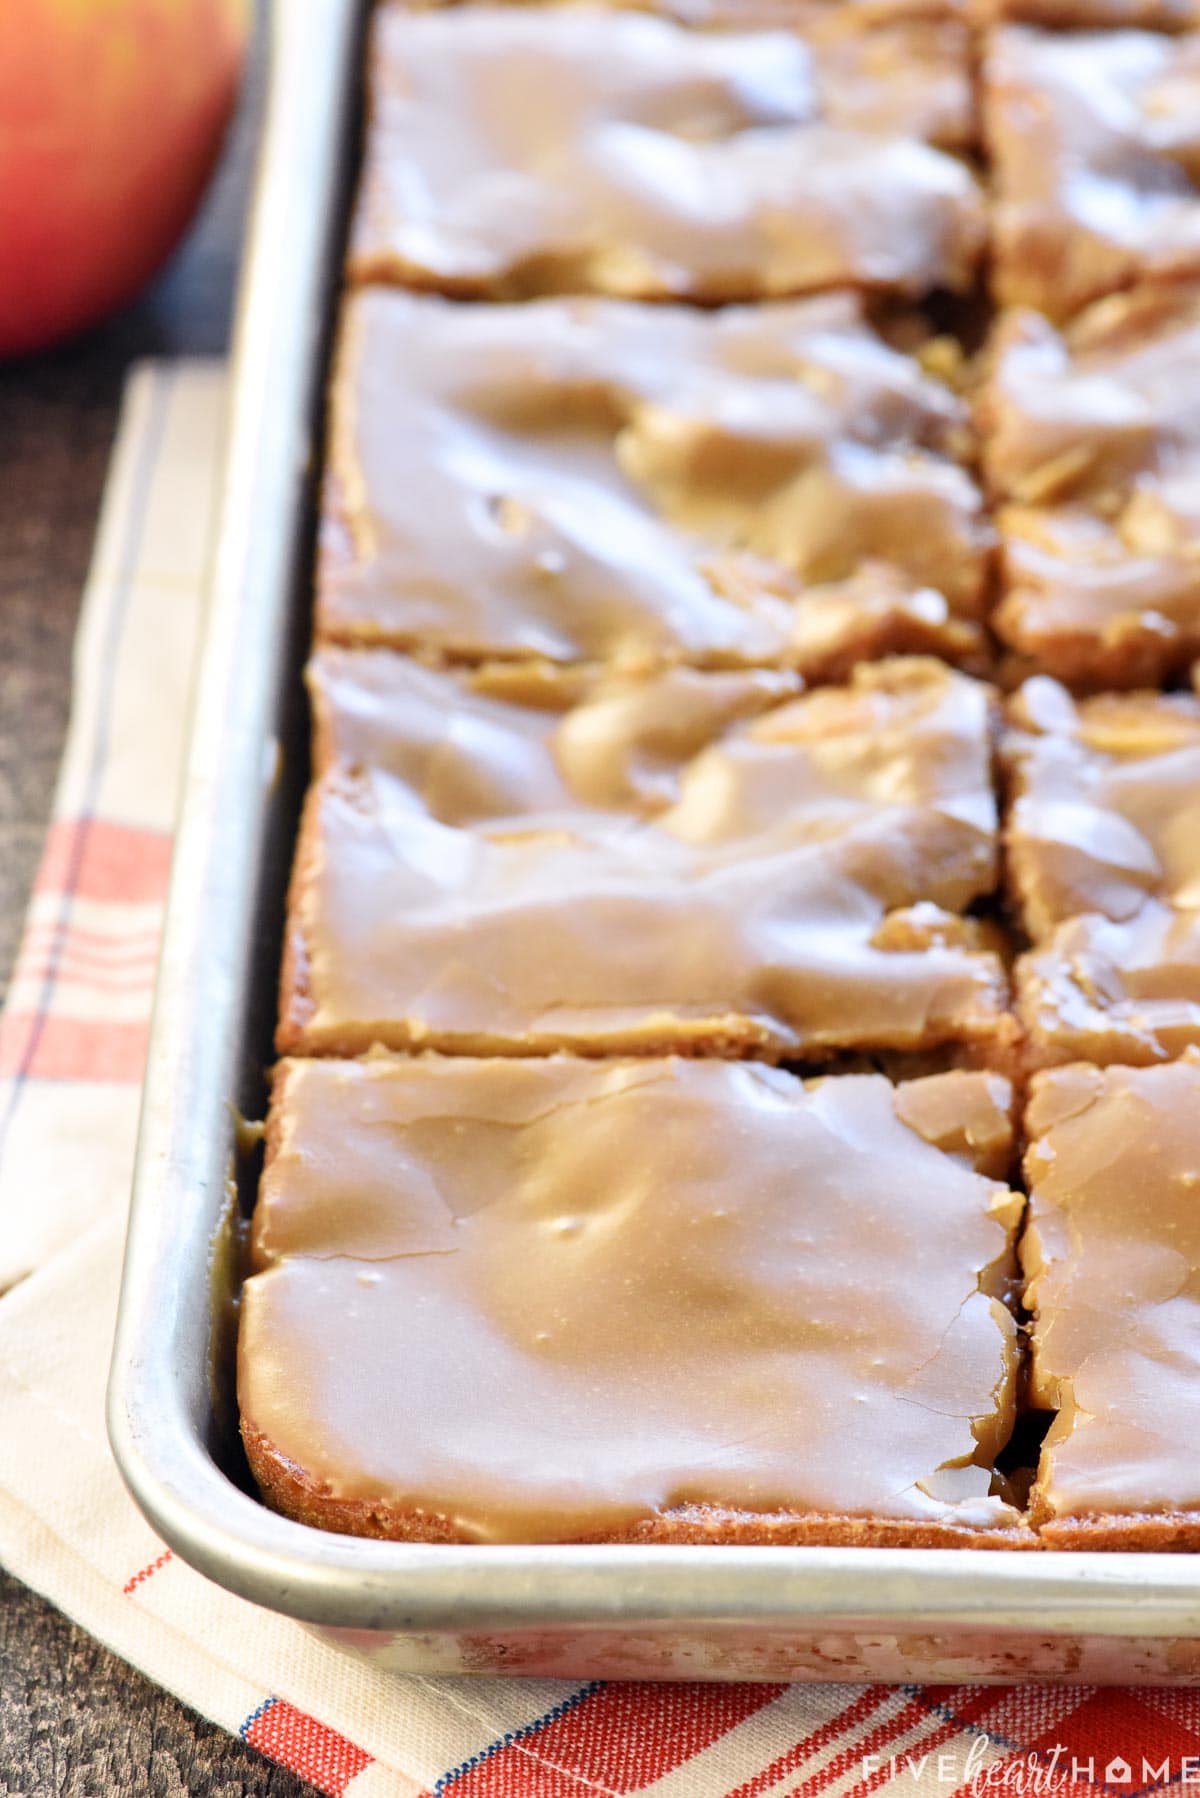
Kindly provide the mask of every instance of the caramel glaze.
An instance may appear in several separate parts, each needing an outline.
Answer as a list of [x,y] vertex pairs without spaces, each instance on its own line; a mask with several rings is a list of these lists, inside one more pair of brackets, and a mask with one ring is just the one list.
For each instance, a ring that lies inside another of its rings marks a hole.
[[1146,1066],[1179,1055],[1188,1045],[1200,1043],[1200,913],[1148,900],[1130,919],[1118,923],[1094,914],[1064,922],[1049,942],[1019,958],[1016,979],[1018,1015],[1027,1034],[1025,1051],[1033,1065],[1084,1059],[1100,1064],[1120,1062]]
[[[595,11],[598,7],[655,14],[691,28],[748,31],[778,29],[800,34],[811,58],[823,115],[835,123],[919,139],[950,149],[973,149],[977,138],[966,0],[509,0],[509,4]],[[435,10],[467,0],[403,0],[409,11]]]
[[1200,584],[1196,548],[1155,539],[1152,527],[1141,537],[1137,525],[1140,507],[1134,506],[1120,523],[1073,508],[1039,509],[1006,506],[999,509],[1001,597],[991,621],[1000,639],[1013,648],[1019,670],[1048,672],[1078,690],[1135,688],[1160,683],[1182,672],[1200,653]]
[[850,685],[795,697],[796,678],[782,671],[713,675],[678,669],[657,676],[505,667],[458,673],[424,667],[386,653],[328,652],[313,667],[319,777],[306,805],[290,899],[279,1043],[282,1052],[355,1054],[375,1044],[473,1054],[688,1052],[820,1057],[853,1048],[915,1050],[954,1040],[1006,1053],[1012,1031],[1003,972],[984,927],[960,914],[996,880],[996,818],[990,782],[991,690],[932,661],[895,661],[859,669]]
[[1017,964],[1017,1007],[1028,1034],[1028,1052],[1035,1061],[1156,1062],[1200,1041],[1200,701],[1188,694],[1112,694],[1074,702],[1060,685],[1042,677],[1028,682],[1010,704],[1005,750],[1013,798],[1005,833],[1009,883],[1026,929],[1038,946]]
[[1058,1412],[1046,1437],[1030,1514],[1049,1547],[1200,1548],[1200,1466],[1194,1449],[1200,1425],[1200,1060],[1191,1051],[1179,1062],[1155,1069],[1069,1067],[1036,1076],[1027,1115],[1030,1207],[1022,1248],[1032,1326],[1032,1392],[1035,1402]]
[[1061,319],[1097,297],[1147,278],[1172,278],[1200,273],[1200,199],[1195,184],[1200,168],[1200,37],[1129,30],[1060,34],[1009,24],[991,33],[984,61],[984,133],[996,196],[992,214],[992,282],[994,297],[1002,306],[1030,306]]
[[[966,34],[954,19],[906,44],[893,23],[878,47],[833,35],[823,66],[821,30],[708,34],[638,13],[472,6],[448,15],[390,6],[374,16],[370,57],[370,117],[349,257],[350,278],[424,285],[468,297],[517,298],[550,292],[598,292],[629,298],[752,299],[848,284],[917,293],[969,286],[986,236],[981,192],[964,162],[920,140],[923,129],[960,140],[969,102]],[[909,79],[895,80],[901,54],[924,47],[929,73],[911,61]]]
[[991,1462],[1012,1428],[1016,1363],[1014,1324],[1003,1302],[1022,1199],[973,1164],[995,1168],[1007,1156],[1009,1087],[998,1075],[958,1072],[895,1088],[880,1075],[802,1083],[778,1070],[732,1063],[420,1060],[286,1063],[278,1070],[241,1327],[239,1387],[247,1452],[268,1501],[311,1524],[365,1535],[485,1542],[660,1539],[976,1542],[1028,1546],[1017,1512],[989,1493]]
[[1002,639],[1041,668],[1077,685],[1133,686],[1158,683],[1200,654],[1200,510],[1194,497],[1200,475],[1200,286],[1190,282],[1175,287],[1147,288],[1098,302],[1061,332],[1034,312],[1003,315],[993,333],[977,420],[987,480],[1002,505],[998,517],[1002,549],[1002,597],[993,622]]
[[1200,905],[1200,700],[1188,694],[1129,693],[1073,700],[1063,687],[1044,677],[1029,681],[1009,703],[1004,755],[1011,772],[1013,796],[1006,833],[1009,874],[1028,934],[1041,941],[1069,917],[1095,911],[1118,922],[1133,916],[1151,896],[1185,909]]
[[986,353],[987,376],[980,411],[981,456],[989,484],[996,496],[1024,505],[1077,504],[1110,517],[1147,485],[1170,496],[1170,477],[1186,474],[1200,461],[1200,283],[1186,282],[1170,287],[1143,287],[1093,304],[1063,330],[1029,309],[1000,315]]
[[[903,649],[978,659],[994,540],[969,469],[977,435],[1001,541],[997,631],[1015,658],[1083,689],[1169,680],[1200,652],[1195,488],[1200,477],[1200,37],[1130,30],[1068,36],[1001,22],[1175,30],[1198,23],[1194,0],[623,0],[458,10],[416,0],[376,11],[370,123],[350,274],[499,300],[568,291],[722,302],[845,286],[910,294],[969,285],[984,234],[977,186],[951,151],[974,143],[966,17],[987,22],[984,89],[996,184],[993,330],[975,424],[926,343],[885,344],[851,291],[708,314],[605,297],[486,307],[369,289],[350,296],[338,355],[320,562],[315,764],[290,898],[280,1048],[366,1060],[283,1061],[276,1073],[238,1353],[246,1453],[268,1503],[316,1527],[408,1540],[825,1542],[1200,1548],[1197,1432],[1200,1104],[1200,700],[1141,692],[1077,700],[1051,679],[1033,679],[1009,704],[1008,884],[1034,946],[1017,963],[1017,1025],[991,932],[962,914],[996,885],[990,690],[933,662],[855,663]],[[1031,1201],[1020,1254],[1033,1327],[1032,1402],[1056,1412],[1025,1517],[992,1469],[1013,1427],[1019,1362],[1009,1310],[1022,1199],[1008,1190],[1012,1094],[998,1072],[799,1080],[763,1061],[860,1055],[1011,1059],[1020,1029],[1034,1073],[1026,1120]]]
[[977,652],[991,535],[974,482],[959,463],[970,451],[969,408],[948,386],[879,338],[850,293],[718,313],[587,300],[480,307],[375,289],[349,299],[332,386],[331,452],[318,576],[318,631],[335,640],[433,648],[458,657],[523,656],[644,663],[681,659],[705,666],[787,662],[822,677],[877,649],[935,649],[956,660]]

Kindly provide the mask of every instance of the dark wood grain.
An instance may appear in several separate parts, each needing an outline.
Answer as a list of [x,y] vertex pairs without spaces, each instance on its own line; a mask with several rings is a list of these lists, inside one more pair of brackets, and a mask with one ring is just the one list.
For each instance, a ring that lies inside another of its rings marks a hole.
[[206,1798],[311,1798],[312,1788],[174,1702],[17,1583],[0,1575],[0,1792],[22,1798],[179,1798],[200,1793]]
[[[7,981],[51,799],[69,708],[72,640],[124,378],[131,360],[145,356],[220,352],[226,346],[244,206],[262,85],[262,44],[256,50],[245,103],[202,217],[171,266],[141,301],[115,321],[57,353],[0,369],[0,996]],[[17,1582],[0,1575],[0,1792],[27,1798],[108,1798],[115,1794],[166,1798],[195,1793],[217,1798],[302,1798],[311,1788],[199,1719],[126,1667]]]

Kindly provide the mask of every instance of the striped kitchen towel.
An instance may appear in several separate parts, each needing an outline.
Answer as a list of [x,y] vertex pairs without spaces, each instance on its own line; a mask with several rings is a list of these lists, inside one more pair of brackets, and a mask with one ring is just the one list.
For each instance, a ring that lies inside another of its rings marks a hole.
[[0,1032],[0,1418],[0,1560],[182,1701],[334,1795],[442,1793],[449,1798],[589,1798],[593,1794],[727,1794],[732,1798],[862,1798],[870,1794],[1103,1793],[1119,1798],[1200,1783],[1200,1693],[1146,1689],[648,1684],[395,1678],[320,1642],[301,1627],[233,1599],[170,1555],[126,1496],[106,1448],[103,1403],[159,921],[164,893],[222,431],[223,381],[214,365],[145,367],[130,388],[80,627],[72,724],[54,815]]

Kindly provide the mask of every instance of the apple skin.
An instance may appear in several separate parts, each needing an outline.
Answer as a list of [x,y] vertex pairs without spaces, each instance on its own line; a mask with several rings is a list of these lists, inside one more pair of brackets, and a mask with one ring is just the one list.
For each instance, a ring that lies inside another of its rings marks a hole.
[[211,173],[235,99],[249,28],[249,0],[0,0],[0,357],[35,350],[83,328],[127,301],[166,258],[187,226]]

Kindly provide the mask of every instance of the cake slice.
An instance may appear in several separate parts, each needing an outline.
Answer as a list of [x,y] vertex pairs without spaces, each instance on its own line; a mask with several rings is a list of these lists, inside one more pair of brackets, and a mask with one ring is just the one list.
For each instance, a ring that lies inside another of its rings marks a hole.
[[276,1076],[239,1340],[239,1398],[249,1463],[268,1503],[302,1522],[345,1533],[421,1541],[512,1542],[611,1541],[1029,1546],[1019,1515],[993,1490],[992,1466],[1013,1425],[1016,1327],[1005,1305],[1021,1199],[1003,1183],[1010,1139],[1008,1083],[993,1074],[959,1072],[894,1087],[880,1075],[802,1082],[779,1070],[729,1063],[441,1060],[283,1063]]
[[1092,305],[1062,332],[1037,314],[1022,310],[1002,317],[993,333],[977,418],[987,481],[999,504],[1001,595],[992,623],[1020,662],[1082,687],[1154,685],[1179,673],[1200,653],[1200,512],[1195,501],[1200,458],[1200,285],[1187,281],[1176,286],[1146,287]]
[[1200,1545],[1200,1466],[1195,1453],[1200,1416],[1200,1062],[1191,1052],[1176,1064],[1155,1068],[1069,1066],[1036,1076],[1027,1113],[1030,1213],[1022,1244],[1027,1304],[1033,1315],[1031,1393],[1035,1402],[1054,1413],[1031,1496],[1030,1516],[1046,1547],[1196,1550]]
[[511,299],[556,292],[597,292],[633,299],[748,300],[849,284],[910,294],[969,286],[985,239],[982,196],[966,163],[923,141],[923,131],[961,143],[971,113],[968,37],[957,19],[905,29],[895,8],[881,31],[837,29],[829,8],[809,9],[816,25],[780,31],[692,31],[668,17],[621,10],[472,6],[427,13],[385,4],[372,19],[364,163],[347,264],[352,281],[393,281],[471,297]]
[[[503,0],[505,10],[645,13],[697,30],[739,34],[784,33],[799,41],[810,68],[822,116],[836,124],[853,124],[954,149],[975,149],[977,132],[970,25],[991,0]],[[460,15],[473,9],[471,0],[379,0],[378,13],[389,9],[400,15],[451,9]],[[1164,16],[1179,19],[1196,0],[1063,0],[1063,4],[1160,7]]]
[[[952,149],[974,149],[978,137],[968,21],[971,0],[507,0],[510,5],[596,12],[599,8],[655,14],[694,29],[747,32],[775,29],[799,35],[810,57],[824,115],[835,122],[911,137]],[[412,12],[468,5],[470,0],[392,0]],[[1165,11],[1187,0],[1160,0]]]
[[330,446],[317,584],[317,630],[325,639],[431,650],[460,659],[532,658],[726,666],[784,663],[820,679],[878,651],[937,651],[956,661],[978,656],[992,536],[967,462],[972,452],[969,406],[950,386],[881,338],[854,294],[716,312],[583,300],[482,307],[374,289],[349,299],[332,377]]
[[1188,694],[1137,693],[1101,695],[1075,702],[1061,686],[1043,677],[1029,682],[1011,702],[1004,748],[1012,795],[1005,832],[1008,881],[1014,905],[1035,947],[1016,964],[1017,999],[1031,1057],[1040,1063],[1078,1059],[1148,1063],[1163,1060],[1200,1041],[1200,701]]
[[1094,913],[1064,922],[1047,942],[1019,957],[1015,974],[1017,1010],[1027,1035],[1025,1051],[1032,1064],[1051,1064],[1081,1059],[1099,1064],[1122,1063],[1149,1065],[1167,1060],[1200,1042],[1200,913],[1193,909],[1179,910],[1150,899],[1130,918],[1116,922]]
[[781,671],[631,673],[503,666],[460,671],[431,668],[384,652],[325,651],[313,665],[317,776],[305,807],[291,889],[278,1044],[283,1053],[356,1054],[376,1045],[462,1054],[687,1053],[828,1059],[848,1050],[919,1051],[954,1041],[986,1059],[1005,1057],[1013,1036],[1005,976],[985,926],[965,913],[996,882],[996,820],[990,773],[993,702],[990,688],[931,660],[888,661],[859,670],[849,685],[798,695],[796,677]]
[[1200,700],[1191,694],[1135,692],[1074,699],[1054,681],[1042,677],[1027,683],[1009,703],[1003,755],[1010,774],[1012,801],[1006,825],[1007,869],[1012,892],[1028,934],[1040,942],[1071,917],[1096,912],[1117,922],[1132,917],[1152,897],[1184,910],[1200,905]]
[[1058,33],[1020,24],[1005,24],[988,34],[983,57],[983,127],[993,186],[991,275],[993,295],[1001,306],[1029,306],[1063,320],[1090,301],[1145,281],[1200,274],[1200,35],[1187,31],[1174,36],[1132,29]]

